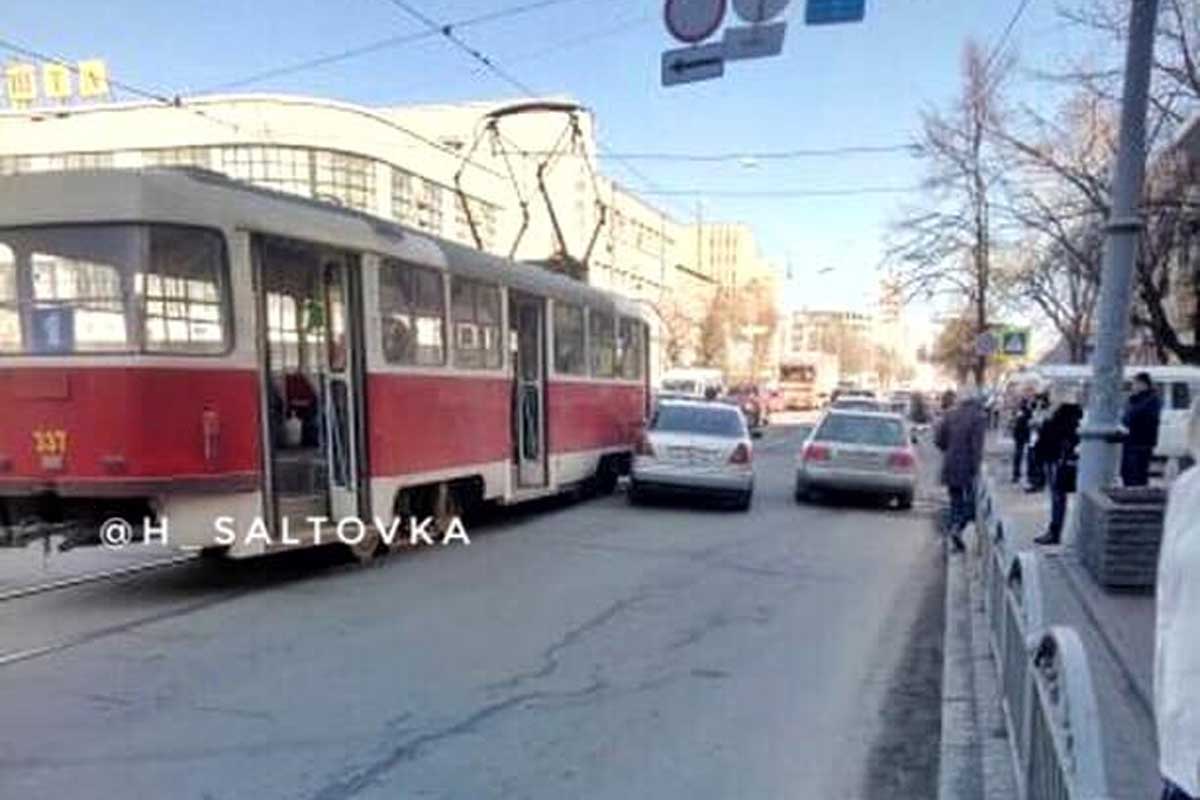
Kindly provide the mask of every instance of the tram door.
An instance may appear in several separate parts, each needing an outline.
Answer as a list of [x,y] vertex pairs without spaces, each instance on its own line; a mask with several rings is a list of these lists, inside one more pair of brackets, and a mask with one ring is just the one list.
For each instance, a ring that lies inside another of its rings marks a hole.
[[329,479],[328,483],[331,517],[335,520],[357,516],[359,512],[358,449],[357,423],[353,349],[355,340],[350,331],[349,296],[350,271],[345,259],[327,260],[324,266],[324,294],[329,316],[326,341],[328,369],[324,377],[328,412],[325,417]]
[[260,349],[264,370],[265,447],[269,457],[268,507],[273,509],[276,535],[285,521],[292,531],[311,529],[310,519],[323,516],[335,520],[359,514],[360,453],[358,379],[361,332],[351,324],[356,315],[350,313],[356,258],[342,252],[309,243],[275,237],[256,237],[256,281],[259,298]]
[[513,421],[518,486],[525,487],[545,486],[546,482],[545,398],[545,302],[543,298],[510,292],[509,315],[510,340],[512,344],[514,370]]

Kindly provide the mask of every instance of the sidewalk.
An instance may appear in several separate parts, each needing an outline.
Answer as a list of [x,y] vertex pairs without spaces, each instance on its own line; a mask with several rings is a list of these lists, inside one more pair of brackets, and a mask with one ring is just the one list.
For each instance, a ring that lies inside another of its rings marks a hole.
[[1101,734],[1110,790],[1114,798],[1156,798],[1161,792],[1153,711],[1154,593],[1109,592],[1099,587],[1067,548],[1036,546],[1032,540],[1044,531],[1049,515],[1049,493],[1028,494],[1010,482],[1012,444],[1007,438],[989,442],[985,466],[992,478],[999,512],[1006,523],[1006,537],[1010,550],[1036,550],[1040,557],[1045,624],[1066,624],[1076,629],[1086,649],[1101,715]]

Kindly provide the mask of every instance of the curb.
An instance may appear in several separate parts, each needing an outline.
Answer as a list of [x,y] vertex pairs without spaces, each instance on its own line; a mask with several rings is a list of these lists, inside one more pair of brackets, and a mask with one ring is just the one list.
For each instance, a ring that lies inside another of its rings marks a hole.
[[946,546],[947,566],[943,655],[940,752],[938,776],[938,800],[961,800],[983,796],[980,772],[980,744],[976,721],[972,627],[967,552],[957,557],[951,554]]

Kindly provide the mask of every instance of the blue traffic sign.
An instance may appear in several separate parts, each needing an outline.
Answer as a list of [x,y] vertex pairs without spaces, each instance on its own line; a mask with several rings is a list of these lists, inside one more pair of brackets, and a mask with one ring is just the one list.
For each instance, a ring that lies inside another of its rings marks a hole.
[[865,0],[807,0],[805,21],[807,25],[818,25],[844,23],[861,22],[865,15]]

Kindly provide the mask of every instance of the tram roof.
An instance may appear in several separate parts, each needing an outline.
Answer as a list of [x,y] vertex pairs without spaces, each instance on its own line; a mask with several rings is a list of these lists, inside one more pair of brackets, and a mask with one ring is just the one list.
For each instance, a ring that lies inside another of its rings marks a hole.
[[519,263],[423,233],[368,213],[240,182],[218,173],[191,167],[82,170],[28,173],[0,177],[0,226],[118,222],[155,222],[235,229],[287,237],[363,252],[370,252],[436,267],[471,278],[497,282],[527,292],[647,319],[649,314],[634,301],[534,265]]

